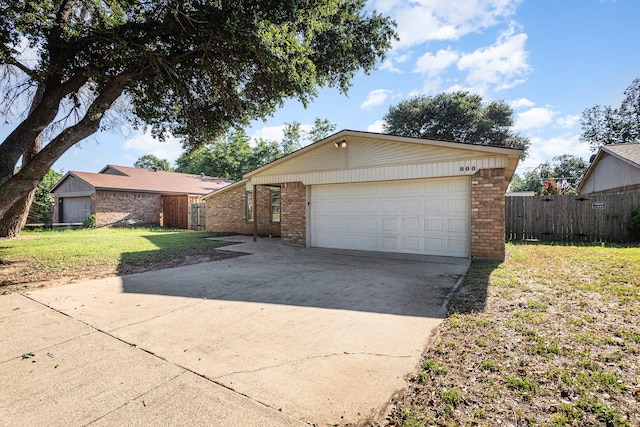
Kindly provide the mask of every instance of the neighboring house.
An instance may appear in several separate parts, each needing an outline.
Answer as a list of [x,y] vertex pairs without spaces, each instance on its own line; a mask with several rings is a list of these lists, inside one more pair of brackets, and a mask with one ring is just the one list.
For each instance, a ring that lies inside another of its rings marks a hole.
[[90,214],[95,214],[98,226],[114,224],[128,220],[149,224],[178,228],[190,228],[189,205],[201,201],[202,196],[233,183],[231,180],[202,176],[111,165],[108,165],[98,173],[76,172],[68,172],[51,190],[55,198],[53,221],[63,223],[74,223],[83,222]]
[[335,134],[244,175],[243,180],[204,196],[207,211],[206,228],[213,231],[280,236],[283,243],[305,246],[465,257],[504,258],[505,194],[523,150],[491,146],[429,140],[346,130]]
[[626,144],[608,145],[602,146],[592,162],[588,171],[579,186],[577,190],[579,194],[594,193],[610,193],[632,191],[640,191],[640,143],[628,143]]

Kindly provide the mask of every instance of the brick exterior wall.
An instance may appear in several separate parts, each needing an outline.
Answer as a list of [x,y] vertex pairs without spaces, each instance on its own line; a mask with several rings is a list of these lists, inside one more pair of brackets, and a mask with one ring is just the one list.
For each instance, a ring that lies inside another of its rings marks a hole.
[[[205,199],[206,209],[206,230],[211,231],[249,235],[253,235],[254,231],[254,225],[253,221],[246,221],[246,215],[245,196],[246,188],[243,184],[227,190]],[[258,235],[264,235],[280,236],[280,223],[270,221],[270,192],[269,187],[263,186],[257,186],[257,199]]]
[[97,219],[96,223],[97,227],[115,223],[123,220],[127,218],[132,218],[140,220],[144,223],[156,225],[162,225],[162,197],[160,194],[127,192],[115,192],[99,191],[91,194],[91,212],[96,214]]
[[505,255],[505,194],[506,190],[505,169],[481,169],[471,179],[471,258],[480,258],[504,259]]
[[282,228],[281,239],[283,243],[306,246],[306,208],[307,204],[306,195],[306,188],[301,182],[291,182],[289,183],[284,183],[281,188],[281,202]]

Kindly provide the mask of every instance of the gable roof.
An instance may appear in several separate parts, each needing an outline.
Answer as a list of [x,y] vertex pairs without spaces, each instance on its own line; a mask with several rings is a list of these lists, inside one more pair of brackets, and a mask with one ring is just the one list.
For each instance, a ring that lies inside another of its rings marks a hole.
[[514,173],[520,158],[524,150],[508,147],[436,140],[409,137],[345,129],[289,154],[250,172],[242,177],[246,179],[258,174],[262,174],[267,171],[293,159],[328,144],[335,144],[352,139],[397,143],[409,146],[428,146],[436,148],[460,151],[475,152],[481,154],[505,155],[508,156],[508,165],[506,169],[506,180],[510,181]]
[[587,172],[578,187],[577,192],[581,193],[588,180],[600,161],[605,155],[609,155],[640,170],[640,142],[635,142],[633,143],[619,144],[605,145],[601,146],[596,156],[592,162]]
[[107,190],[149,192],[167,194],[181,194],[204,195],[233,183],[234,181],[226,179],[204,176],[162,171],[151,171],[144,169],[112,165],[108,165],[98,173],[93,173],[73,171],[68,172],[51,190],[52,193],[67,177],[72,176],[88,184],[96,189]]

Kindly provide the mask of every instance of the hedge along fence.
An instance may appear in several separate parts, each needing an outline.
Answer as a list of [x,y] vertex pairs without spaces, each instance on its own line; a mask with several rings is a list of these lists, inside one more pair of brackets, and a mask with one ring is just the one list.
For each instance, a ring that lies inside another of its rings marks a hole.
[[628,227],[631,221],[632,211],[640,208],[640,191],[626,193],[608,194],[594,194],[551,196],[506,197],[506,220],[505,227],[507,240],[531,240],[573,242],[605,242],[618,243],[631,241]]

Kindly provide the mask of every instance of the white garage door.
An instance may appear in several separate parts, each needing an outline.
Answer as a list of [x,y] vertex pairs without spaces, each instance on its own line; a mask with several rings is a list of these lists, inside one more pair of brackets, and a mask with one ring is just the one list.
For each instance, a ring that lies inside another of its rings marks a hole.
[[470,187],[468,177],[455,178],[330,185],[316,185],[311,187],[311,210],[310,221],[312,246],[320,247],[423,254],[469,257]]

